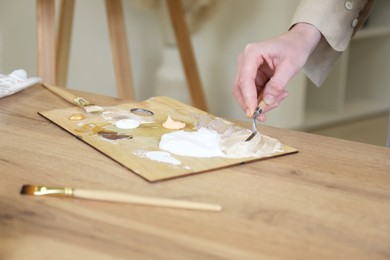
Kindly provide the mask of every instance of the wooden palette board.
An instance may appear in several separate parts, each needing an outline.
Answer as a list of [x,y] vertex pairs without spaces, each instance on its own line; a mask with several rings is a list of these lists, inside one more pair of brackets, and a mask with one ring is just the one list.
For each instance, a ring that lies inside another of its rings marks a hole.
[[[179,165],[175,165],[150,159],[145,156],[145,152],[154,151],[161,151],[159,148],[159,143],[161,136],[175,130],[169,130],[162,127],[162,123],[166,120],[169,114],[173,119],[187,123],[184,131],[193,131],[195,123],[203,116],[216,117],[203,111],[190,106],[168,97],[154,97],[142,102],[127,103],[112,107],[105,107],[106,111],[118,109],[124,111],[129,111],[133,108],[144,108],[153,112],[152,123],[141,124],[140,127],[133,129],[117,129],[114,124],[109,123],[99,114],[88,114],[78,107],[40,112],[38,113],[70,133],[140,176],[151,182],[154,182],[213,170],[221,168],[278,156],[298,152],[295,148],[284,145],[284,151],[276,153],[266,157],[234,158],[212,157],[214,158],[200,158],[175,155],[171,155],[182,163]],[[80,132],[80,125],[91,123],[122,134],[132,135],[132,139],[110,140],[103,138],[97,134],[90,131]],[[71,116],[78,113],[82,113],[86,118],[81,121],[69,120]]]

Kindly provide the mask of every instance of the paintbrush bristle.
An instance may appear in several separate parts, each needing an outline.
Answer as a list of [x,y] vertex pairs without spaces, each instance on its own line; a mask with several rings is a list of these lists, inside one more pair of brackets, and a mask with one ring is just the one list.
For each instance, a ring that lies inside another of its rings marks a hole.
[[25,195],[35,195],[35,193],[37,190],[37,186],[31,185],[23,185],[20,191],[20,194]]

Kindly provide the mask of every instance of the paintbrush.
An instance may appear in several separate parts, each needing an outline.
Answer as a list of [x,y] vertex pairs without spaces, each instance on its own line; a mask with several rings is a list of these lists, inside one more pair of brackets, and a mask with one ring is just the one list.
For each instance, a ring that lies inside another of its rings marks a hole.
[[101,201],[118,202],[135,204],[151,206],[155,206],[175,208],[195,210],[212,211],[221,211],[222,209],[221,205],[180,200],[167,199],[154,197],[148,197],[117,192],[96,190],[77,189],[68,187],[60,188],[30,185],[23,185],[20,192],[23,195],[46,196],[59,196],[70,197],[93,200]]
[[81,97],[79,97],[75,95],[68,91],[64,88],[52,85],[45,83],[41,84],[51,91],[69,102],[77,105],[83,109],[88,113],[95,113],[104,111],[104,109],[103,108],[92,103]]

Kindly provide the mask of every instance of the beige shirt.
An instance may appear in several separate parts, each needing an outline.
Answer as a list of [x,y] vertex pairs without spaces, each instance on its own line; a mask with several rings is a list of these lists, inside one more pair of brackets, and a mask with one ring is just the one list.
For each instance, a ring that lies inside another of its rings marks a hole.
[[318,45],[308,59],[303,69],[306,75],[318,86],[322,84],[334,64],[341,54],[347,47],[352,37],[365,21],[372,7],[373,0],[302,0],[296,10],[291,25],[302,22],[312,24],[322,33],[322,37]]

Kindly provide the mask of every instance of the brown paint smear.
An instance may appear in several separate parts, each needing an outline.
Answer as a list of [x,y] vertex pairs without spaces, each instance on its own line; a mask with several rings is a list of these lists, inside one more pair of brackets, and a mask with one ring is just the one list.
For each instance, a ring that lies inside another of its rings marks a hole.
[[98,135],[104,138],[111,140],[131,139],[132,139],[132,135],[123,134],[119,134],[118,132],[104,130],[102,131],[97,132]]
[[85,124],[76,128],[75,131],[84,133],[91,132],[100,136],[107,139],[112,140],[133,139],[132,135],[125,134],[121,134],[117,132],[104,129],[104,126],[106,126],[110,124],[105,124],[100,126],[93,123],[88,123],[90,124]]

